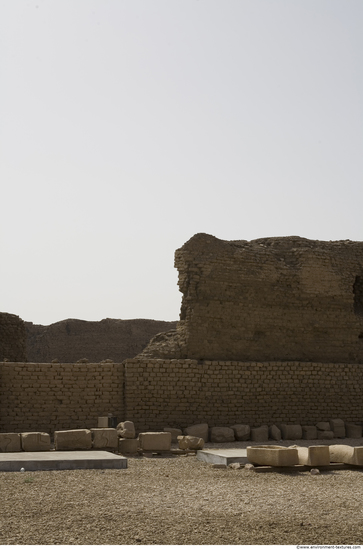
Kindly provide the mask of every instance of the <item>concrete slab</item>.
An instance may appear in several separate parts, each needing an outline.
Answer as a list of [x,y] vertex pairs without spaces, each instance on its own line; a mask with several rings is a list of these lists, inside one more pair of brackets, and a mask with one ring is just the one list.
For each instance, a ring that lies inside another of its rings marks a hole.
[[207,449],[197,451],[196,457],[198,460],[213,464],[222,464],[227,466],[232,463],[240,463],[245,464],[249,462],[247,458],[247,449]]
[[51,451],[47,452],[30,452],[0,453],[0,471],[19,471],[23,468],[27,471],[64,470],[85,469],[122,469],[127,468],[127,458],[105,451]]

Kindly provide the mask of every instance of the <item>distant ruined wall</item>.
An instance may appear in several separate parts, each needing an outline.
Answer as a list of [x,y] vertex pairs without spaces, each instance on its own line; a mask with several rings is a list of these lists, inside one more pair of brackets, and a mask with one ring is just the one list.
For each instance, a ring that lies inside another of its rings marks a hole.
[[30,362],[47,363],[56,359],[64,363],[72,363],[86,357],[92,364],[107,359],[112,359],[115,363],[120,363],[127,358],[132,358],[142,351],[152,337],[161,332],[176,327],[176,322],[170,322],[146,319],[133,319],[129,320],[115,319],[104,319],[100,321],[87,321],[75,319],[67,319],[47,326],[37,325],[30,322],[25,323],[27,334],[27,357]]
[[0,360],[6,359],[9,361],[26,361],[26,334],[24,322],[21,318],[15,315],[7,313],[0,313]]
[[248,361],[302,361],[363,363],[363,243],[347,241],[324,242],[295,237],[264,238],[251,241],[224,241],[207,234],[197,234],[175,252],[175,265],[179,272],[179,288],[183,294],[180,319],[176,329],[152,340],[139,357]]
[[97,420],[99,416],[106,416],[109,412],[123,420],[124,412],[123,394],[124,368],[123,364],[107,363],[94,364],[88,363],[65,364],[55,363],[45,364],[0,362],[0,432],[44,431],[51,434],[55,430],[97,427]]

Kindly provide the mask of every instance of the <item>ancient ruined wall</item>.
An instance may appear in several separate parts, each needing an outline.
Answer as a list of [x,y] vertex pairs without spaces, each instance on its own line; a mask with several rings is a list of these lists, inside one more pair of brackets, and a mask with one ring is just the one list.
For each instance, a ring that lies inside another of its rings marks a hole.
[[24,321],[15,315],[7,313],[0,313],[0,360],[6,359],[9,361],[26,361],[26,334]]
[[268,238],[251,241],[223,241],[209,235],[197,234],[175,253],[175,264],[179,272],[179,288],[183,294],[180,321],[175,332],[153,341],[140,356],[153,357],[248,361],[279,361],[283,360],[363,363],[363,243],[347,241],[328,242],[314,241],[297,237]]
[[363,422],[362,398],[363,392],[363,364],[330,364],[299,362],[248,362],[179,360],[131,359],[122,364],[107,363],[95,364],[66,364],[0,363],[0,432],[44,431],[52,433],[57,429],[93,428],[97,426],[97,418],[111,413],[121,421],[128,419],[134,421],[138,431],[161,430],[168,425],[183,428],[193,423],[206,422],[211,426],[228,426],[237,423],[246,423],[252,426],[277,423],[312,424],[338,417],[348,422]]
[[27,357],[29,362],[46,363],[57,359],[61,362],[72,363],[86,357],[91,363],[96,363],[106,359],[111,359],[119,364],[127,358],[132,358],[142,351],[152,337],[158,333],[175,327],[176,322],[169,322],[146,319],[133,319],[129,320],[115,319],[105,319],[97,322],[74,319],[68,319],[46,326],[33,324],[29,322],[25,323],[27,335]]
[[138,430],[160,430],[167,426],[183,428],[194,423],[206,422],[211,426],[229,426],[239,422],[255,426],[277,423],[313,424],[335,418],[340,418],[347,422],[362,422],[363,364],[329,364],[298,362],[242,362],[179,360],[134,360],[125,361],[125,405],[127,418],[133,420]]
[[57,429],[72,429],[97,427],[97,418],[111,413],[122,420],[124,415],[123,404],[123,387],[124,365],[111,363],[91,364],[78,363],[74,364],[51,363],[47,364],[23,363],[6,363],[0,363],[0,432],[43,431],[50,433]]

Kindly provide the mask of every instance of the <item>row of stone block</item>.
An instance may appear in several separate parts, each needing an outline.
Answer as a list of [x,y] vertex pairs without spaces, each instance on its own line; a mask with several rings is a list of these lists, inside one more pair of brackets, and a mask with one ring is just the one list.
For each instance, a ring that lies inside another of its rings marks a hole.
[[[90,430],[85,429],[58,431],[54,431],[54,444],[55,450],[78,450],[105,449],[116,450],[118,446],[118,439],[116,429],[104,428],[93,428]],[[20,452],[49,451],[51,447],[50,434],[43,432],[26,432],[22,433],[0,433],[0,452]]]
[[252,428],[248,425],[244,424],[237,424],[230,427],[215,427],[209,428],[207,423],[190,426],[183,430],[175,428],[164,428],[164,431],[170,431],[173,437],[173,441],[176,441],[178,436],[183,434],[202,438],[205,442],[210,441],[216,443],[221,443],[237,441],[265,441],[272,439],[277,441],[282,439],[289,440],[307,439],[305,440],[344,438],[358,438],[362,437],[362,426],[357,424],[347,423],[340,419],[334,419],[327,422],[320,422],[315,425],[281,424],[272,426],[264,425],[256,428]]
[[363,447],[354,447],[346,445],[327,445],[304,447],[297,446],[285,447],[274,445],[262,445],[260,446],[247,447],[247,458],[252,464],[261,465],[266,465],[279,467],[284,466],[304,465],[313,466],[326,466],[332,463],[341,463],[359,466],[363,466]]

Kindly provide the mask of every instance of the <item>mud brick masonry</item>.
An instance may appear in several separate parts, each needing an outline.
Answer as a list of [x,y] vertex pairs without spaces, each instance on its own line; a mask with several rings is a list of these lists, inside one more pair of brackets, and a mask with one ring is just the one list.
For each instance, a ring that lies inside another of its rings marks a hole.
[[347,241],[321,242],[295,237],[260,239],[253,241],[223,241],[209,235],[197,234],[175,253],[175,264],[179,271],[179,287],[183,295],[180,320],[176,329],[157,335],[139,356],[120,363],[79,364],[8,362],[0,363],[0,431],[13,431],[65,429],[96,426],[97,417],[111,413],[121,420],[133,420],[138,431],[163,429],[166,425],[182,428],[194,423],[207,422],[211,426],[245,423],[254,426],[283,422],[309,424],[340,417],[347,422],[363,422],[363,243]]
[[26,361],[26,331],[24,321],[15,315],[7,313],[0,313],[0,359],[2,360],[6,358],[9,361]]
[[6,362],[0,364],[0,432],[43,431],[51,434],[55,430],[97,427],[97,418],[111,413],[119,418],[123,418],[123,380],[124,368],[122,364],[106,363],[93,364],[89,363],[62,364],[58,363],[39,364],[33,363],[14,363]]
[[363,243],[347,241],[324,242],[295,237],[266,238],[249,241],[224,241],[207,234],[197,234],[175,252],[175,264],[179,272],[179,288],[183,295],[180,320],[176,329],[154,339],[142,353],[143,357],[187,358],[192,359],[248,361],[279,361],[283,360],[363,363]]

